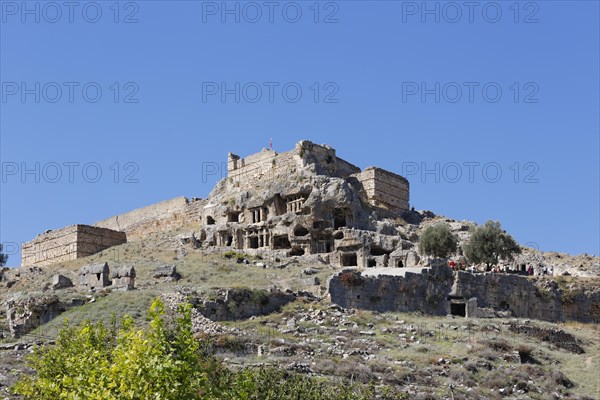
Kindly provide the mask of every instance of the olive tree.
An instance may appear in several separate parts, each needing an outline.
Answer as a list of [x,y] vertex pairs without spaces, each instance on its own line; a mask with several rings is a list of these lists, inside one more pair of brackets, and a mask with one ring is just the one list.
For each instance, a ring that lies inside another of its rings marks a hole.
[[419,250],[422,254],[439,258],[446,258],[457,250],[457,238],[451,231],[448,225],[444,223],[440,223],[426,228],[421,235],[419,243]]
[[469,241],[463,247],[464,254],[469,262],[477,264],[485,262],[487,270],[490,270],[492,265],[496,265],[500,258],[512,261],[514,254],[521,254],[521,248],[511,236],[506,231],[502,229],[500,223],[496,221],[487,221],[484,225],[476,227],[473,232]]

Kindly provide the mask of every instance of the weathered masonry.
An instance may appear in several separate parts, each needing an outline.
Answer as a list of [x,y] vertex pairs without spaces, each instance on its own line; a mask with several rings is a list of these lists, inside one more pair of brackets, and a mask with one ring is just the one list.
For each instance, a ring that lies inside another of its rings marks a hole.
[[22,265],[26,265],[31,266],[36,265],[40,266],[72,260],[94,254],[112,246],[127,243],[126,233],[113,230],[86,225],[73,225],[57,230],[49,231],[39,235],[33,240],[22,245]]
[[533,280],[517,275],[497,273],[472,273],[461,271],[453,273],[446,265],[429,268],[424,268],[419,272],[407,272],[402,276],[383,275],[375,276],[363,276],[359,270],[347,269],[333,276],[329,282],[329,292],[332,302],[346,308],[357,308],[373,310],[381,312],[397,312],[422,311],[429,314],[438,315],[450,314],[478,318],[500,315],[554,321],[573,320],[583,322],[600,322],[600,292],[584,289],[567,292],[560,290],[557,285],[542,287]]
[[[387,208],[398,212],[407,211],[409,207],[409,184],[406,178],[396,174],[377,167],[369,167],[362,171],[354,165],[338,157],[335,150],[328,146],[322,146],[306,141],[300,141],[292,151],[280,153],[265,148],[261,152],[242,158],[236,154],[228,153],[228,177],[232,182],[243,185],[251,185],[257,181],[285,179],[303,168],[308,166],[314,175],[322,175],[347,179],[351,181],[358,181],[364,190],[369,201],[374,205]],[[287,201],[288,211],[297,211],[302,199],[297,196],[291,196]]]
[[200,237],[206,246],[225,247],[258,253],[266,251],[277,252],[284,256],[300,256],[308,254],[320,254],[331,263],[342,266],[404,266],[409,250],[396,235],[373,232],[378,228],[371,222],[383,218],[397,218],[409,211],[409,183],[404,177],[377,167],[369,167],[363,170],[337,156],[336,150],[327,145],[318,145],[308,141],[299,141],[292,150],[280,154],[268,148],[243,158],[235,154],[228,153],[228,176],[218,183],[208,199],[202,200],[195,207],[200,228]]

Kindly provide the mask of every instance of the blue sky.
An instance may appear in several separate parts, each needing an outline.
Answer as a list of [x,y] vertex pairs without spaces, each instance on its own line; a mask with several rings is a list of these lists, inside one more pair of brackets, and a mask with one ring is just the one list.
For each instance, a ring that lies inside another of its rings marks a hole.
[[599,5],[598,1],[477,2],[453,2],[353,1],[243,2],[169,1],[25,2],[0,1],[0,156],[2,161],[0,220],[0,241],[12,250],[8,265],[19,265],[20,254],[14,246],[44,231],[76,223],[88,223],[177,196],[205,197],[218,179],[228,150],[244,156],[267,146],[271,137],[275,151],[286,151],[302,138],[333,145],[341,157],[363,168],[373,164],[405,175],[411,183],[411,205],[456,219],[498,220],[519,242],[550,251],[600,255],[599,174]]

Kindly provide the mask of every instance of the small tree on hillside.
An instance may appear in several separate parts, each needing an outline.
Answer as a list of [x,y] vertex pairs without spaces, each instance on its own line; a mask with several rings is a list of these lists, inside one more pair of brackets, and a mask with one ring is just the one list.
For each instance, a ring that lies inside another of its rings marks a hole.
[[3,246],[0,242],[0,267],[3,267],[6,263],[8,259],[8,255],[2,254]]
[[483,225],[475,228],[469,241],[463,247],[464,254],[470,263],[485,263],[487,270],[490,270],[492,265],[497,265],[500,258],[507,260],[512,260],[514,254],[521,254],[521,248],[511,236],[506,231],[502,230],[499,222],[493,221],[488,221]]
[[419,250],[422,254],[439,258],[446,258],[457,250],[457,239],[455,235],[453,235],[448,225],[443,223],[427,227],[423,232],[420,238],[419,245]]

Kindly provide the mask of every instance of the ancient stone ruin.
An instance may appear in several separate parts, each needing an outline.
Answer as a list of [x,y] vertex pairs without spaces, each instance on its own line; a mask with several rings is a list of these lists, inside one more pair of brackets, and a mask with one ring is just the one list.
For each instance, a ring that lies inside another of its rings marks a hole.
[[135,282],[136,272],[134,266],[122,266],[114,269],[111,275],[112,281],[112,289],[121,290],[131,290],[135,289]]
[[108,263],[98,263],[84,266],[80,269],[78,277],[78,289],[83,291],[88,290],[98,290],[111,285],[111,280],[110,280]]
[[301,141],[292,151],[280,153],[267,149],[244,158],[230,153],[228,157],[228,177],[220,181],[207,199],[197,200],[194,205],[197,211],[195,216],[200,224],[198,237],[203,246],[239,250],[252,254],[267,253],[284,257],[314,254],[322,255],[325,261],[340,266],[401,266],[417,262],[418,258],[408,253],[413,244],[400,239],[392,224],[381,223],[384,218],[395,219],[409,211],[409,183],[404,177],[379,168],[371,167],[362,170],[337,156],[334,148]]
[[22,245],[22,261],[21,265],[38,265],[42,266],[60,262],[64,262],[91,255],[110,247],[127,242],[126,233],[87,225],[73,225],[57,230],[49,231],[39,235],[33,240]]
[[393,223],[385,223],[402,216],[409,211],[409,183],[404,177],[377,167],[360,168],[338,157],[332,147],[301,140],[292,151],[278,153],[270,149],[242,158],[234,154],[228,154],[227,178],[221,180],[206,199],[177,198],[136,210],[98,222],[95,226],[77,225],[42,234],[24,246],[23,265],[36,264],[43,265],[69,260],[96,253],[108,247],[126,242],[127,237],[138,237],[149,233],[176,227],[192,222],[197,223],[199,234],[193,239],[200,246],[241,250],[253,254],[267,252],[286,257],[321,253],[333,265],[362,267],[379,266],[412,266],[420,260],[412,249],[412,243],[399,239]]
[[[435,217],[431,212],[416,212],[410,208],[409,182],[402,176],[376,167],[360,168],[337,156],[336,150],[329,146],[300,140],[292,150],[280,153],[268,148],[243,158],[230,152],[227,157],[227,176],[218,182],[207,198],[175,198],[103,220],[93,226],[75,225],[40,235],[23,247],[23,265],[45,265],[86,256],[133,239],[142,239],[149,234],[194,226],[192,234],[178,235],[177,260],[187,256],[186,245],[195,251],[243,253],[243,257],[260,256],[271,260],[302,257],[338,268],[354,268],[336,275],[329,281],[329,292],[332,301],[342,306],[387,311],[408,311],[421,310],[429,313],[480,316],[509,315],[560,321],[567,319],[586,321],[600,318],[599,291],[580,292],[567,298],[555,288],[542,288],[526,278],[515,275],[474,274],[448,271],[445,260],[431,260],[418,254],[419,226],[423,220]],[[111,285],[107,263],[81,267],[77,285],[80,290],[98,290]],[[120,268],[113,271],[112,287],[128,290],[135,287],[135,272],[133,268]],[[463,244],[470,236],[470,224],[447,219],[449,227]],[[162,265],[155,270],[154,279],[175,280],[180,278],[174,265]],[[216,303],[207,308],[220,315],[221,303]],[[532,260],[522,259],[514,262],[522,269]],[[380,271],[377,276],[368,276],[357,271]],[[546,265],[542,259],[535,263],[540,268]]]
[[360,308],[383,312],[388,311],[398,311],[402,312],[419,310],[434,315],[454,315],[475,318],[510,317],[529,318],[552,321],[574,320],[584,322],[600,322],[600,291],[581,290],[574,296],[572,292],[563,293],[554,282],[549,282],[546,287],[525,277],[513,274],[489,273],[452,272],[450,268],[444,265],[414,271],[408,271],[400,275],[389,275],[369,276],[356,270],[344,270],[331,278],[329,284],[329,292],[332,302],[347,308]]

